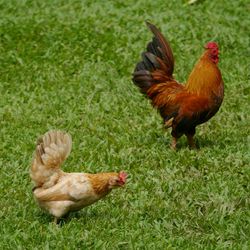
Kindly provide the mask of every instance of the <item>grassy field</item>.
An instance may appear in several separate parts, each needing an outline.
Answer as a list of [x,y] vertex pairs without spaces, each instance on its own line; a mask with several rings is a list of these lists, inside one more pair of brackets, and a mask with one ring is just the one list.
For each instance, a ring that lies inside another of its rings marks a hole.
[[[250,102],[249,61],[249,4],[245,1],[200,1],[193,5],[188,5],[183,1],[130,1],[111,1],[45,0],[41,1],[15,0],[1,0],[0,5],[0,145],[0,249],[194,249],[250,249],[250,131],[249,106]],[[195,62],[203,51],[203,45],[210,40],[216,40],[220,46],[220,66],[225,84],[225,98],[221,109],[213,119],[197,129],[197,139],[201,150],[189,151],[185,138],[181,139],[177,153],[169,149],[170,133],[163,130],[161,118],[131,82],[131,74],[135,65],[151,36],[145,25],[144,20],[149,20],[160,27],[171,43],[176,59],[175,77],[181,81],[185,81]],[[57,227],[51,222],[52,218],[40,210],[33,200],[29,168],[37,137],[50,129],[60,129],[70,132],[73,138],[73,151],[65,165],[63,170],[91,172],[126,170],[130,175],[128,184],[124,190],[116,190],[104,200],[82,211],[72,214]]]

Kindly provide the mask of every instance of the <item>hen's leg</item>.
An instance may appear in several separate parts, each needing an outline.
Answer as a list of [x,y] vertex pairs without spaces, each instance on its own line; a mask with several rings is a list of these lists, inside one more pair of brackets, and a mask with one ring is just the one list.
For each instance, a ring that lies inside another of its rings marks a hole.
[[54,224],[56,224],[57,226],[58,222],[58,218],[56,217],[54,217]]

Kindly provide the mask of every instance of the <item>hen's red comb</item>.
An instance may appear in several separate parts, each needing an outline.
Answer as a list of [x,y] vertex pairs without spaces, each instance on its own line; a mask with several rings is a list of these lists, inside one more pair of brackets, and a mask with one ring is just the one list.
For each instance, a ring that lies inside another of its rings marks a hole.
[[122,171],[119,173],[119,177],[120,179],[124,184],[126,181],[126,179],[128,175],[126,172]]

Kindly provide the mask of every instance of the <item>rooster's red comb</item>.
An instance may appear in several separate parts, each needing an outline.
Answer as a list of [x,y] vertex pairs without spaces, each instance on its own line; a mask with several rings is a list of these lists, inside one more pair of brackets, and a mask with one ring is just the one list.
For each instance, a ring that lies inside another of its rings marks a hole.
[[208,42],[205,47],[207,49],[212,49],[217,48],[218,50],[218,44],[215,42]]

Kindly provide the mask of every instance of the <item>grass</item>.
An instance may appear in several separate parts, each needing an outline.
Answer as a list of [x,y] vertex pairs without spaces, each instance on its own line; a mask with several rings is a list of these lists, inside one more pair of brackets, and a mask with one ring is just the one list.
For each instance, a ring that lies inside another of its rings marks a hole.
[[[45,0],[41,1],[15,0],[1,0],[0,5],[1,10],[0,31],[0,187],[1,192],[0,205],[0,249],[250,249],[250,175],[249,164],[250,160],[249,111],[250,96],[249,75],[249,5],[244,1],[199,1],[193,5],[186,5],[184,1],[119,1]],[[197,128],[197,137],[201,150],[189,151],[184,137],[180,143],[178,152],[174,152],[169,148],[170,134],[163,131],[161,118],[131,82],[131,73],[151,35],[144,24],[145,19],[158,25],[170,41],[176,58],[175,77],[181,81],[185,80],[202,51],[202,47],[208,40],[217,40],[221,49],[220,66],[225,84],[225,100],[219,112],[212,120]],[[50,129],[58,129],[69,131],[73,138],[73,151],[63,168],[67,171],[99,172],[124,169],[131,175],[125,190],[116,190],[104,200],[90,207],[73,214],[58,227],[51,223],[52,218],[40,210],[33,200],[31,190],[32,184],[28,174],[36,138]]]

